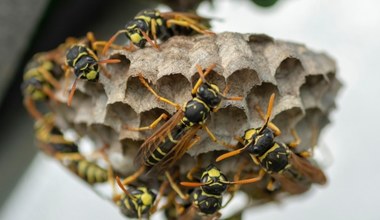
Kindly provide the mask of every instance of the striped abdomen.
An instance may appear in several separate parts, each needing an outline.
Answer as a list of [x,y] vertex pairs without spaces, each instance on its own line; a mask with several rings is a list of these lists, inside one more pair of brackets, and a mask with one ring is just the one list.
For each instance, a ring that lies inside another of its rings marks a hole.
[[150,166],[153,166],[160,162],[162,159],[166,157],[168,153],[172,150],[175,145],[177,145],[178,141],[184,135],[186,131],[186,127],[180,126],[182,125],[177,125],[170,131],[168,131],[168,133],[161,143],[151,154],[146,160],[146,164]]
[[76,161],[71,161],[71,162],[68,166],[71,170],[88,183],[90,184],[106,182],[108,179],[108,172],[106,169],[102,168],[95,163],[85,160],[74,160]]

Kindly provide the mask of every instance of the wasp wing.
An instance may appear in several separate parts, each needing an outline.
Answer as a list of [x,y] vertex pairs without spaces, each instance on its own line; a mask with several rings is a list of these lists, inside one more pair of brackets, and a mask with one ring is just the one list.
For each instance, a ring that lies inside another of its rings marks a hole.
[[196,133],[201,127],[200,125],[196,125],[185,131],[185,132],[182,137],[178,140],[178,142],[171,150],[166,156],[166,157],[157,163],[158,170],[161,171],[168,169],[170,167],[174,166],[177,161],[183,157],[183,156],[187,151],[189,147],[193,144],[192,141],[194,141],[194,136],[195,138]]
[[183,117],[184,116],[184,112],[182,110],[178,110],[171,118],[156,131],[149,137],[148,137],[140,147],[135,158],[135,164],[139,166],[145,166],[149,167],[150,165],[146,162],[149,157],[159,146],[167,137],[168,133],[178,124]]
[[189,22],[191,24],[199,26],[203,29],[208,29],[211,27],[210,22],[213,19],[200,16],[193,13],[179,12],[165,12],[160,14],[165,19],[174,19],[176,20]]
[[311,185],[309,181],[306,182],[295,179],[297,178],[287,176],[285,170],[285,173],[281,174],[275,173],[277,174],[272,174],[275,180],[279,181],[281,185],[281,189],[291,194],[300,194],[305,192],[309,189]]
[[327,181],[326,177],[322,170],[321,170],[317,167],[311,164],[306,158],[302,158],[293,153],[290,156],[289,161],[294,168],[301,174],[305,176],[311,181],[314,183],[317,183],[322,185],[326,183]]

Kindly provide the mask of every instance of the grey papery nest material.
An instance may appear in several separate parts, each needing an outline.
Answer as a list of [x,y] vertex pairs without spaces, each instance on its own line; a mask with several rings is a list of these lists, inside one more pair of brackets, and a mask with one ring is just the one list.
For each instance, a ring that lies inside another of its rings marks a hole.
[[[124,50],[110,50],[108,54],[100,59],[115,58],[120,59],[122,63],[106,65],[112,75],[111,80],[101,75],[99,83],[93,83],[80,80],[71,107],[66,107],[67,96],[60,92],[61,103],[52,103],[54,109],[58,114],[62,125],[69,125],[82,136],[86,135],[100,143],[110,143],[108,154],[114,169],[121,174],[128,175],[136,170],[132,160],[142,143],[153,131],[134,132],[122,127],[126,124],[131,127],[147,126],[162,113],[173,114],[176,110],[171,106],[157,100],[140,82],[137,75],[142,74],[160,95],[181,104],[191,99],[191,89],[198,77],[196,63],[206,68],[214,62],[216,66],[207,79],[219,86],[222,92],[227,84],[230,88],[227,96],[243,96],[243,101],[223,101],[220,111],[212,114],[208,121],[208,126],[217,138],[231,144],[237,144],[234,137],[243,135],[244,131],[249,128],[261,126],[263,122],[254,105],[260,106],[265,112],[271,94],[276,93],[275,105],[272,114],[272,120],[283,132],[276,140],[290,142],[293,138],[290,133],[292,128],[296,129],[302,141],[296,151],[304,151],[312,148],[316,145],[321,129],[329,122],[328,115],[335,107],[334,101],[341,84],[336,77],[336,65],[333,59],[324,53],[314,52],[308,49],[304,45],[277,40],[262,34],[242,34],[225,32],[213,36],[173,37],[160,45],[160,51],[150,47],[132,52]],[[226,147],[211,141],[203,129],[197,132],[201,139],[179,162],[183,174],[195,165],[195,156],[202,154],[204,168],[210,163],[215,163],[215,157],[226,151]],[[236,172],[240,155],[217,164],[230,179]],[[266,184],[255,184],[240,188],[254,197],[260,198],[260,189],[264,188]],[[253,163],[244,170],[242,176],[249,177],[249,173],[255,172]]]

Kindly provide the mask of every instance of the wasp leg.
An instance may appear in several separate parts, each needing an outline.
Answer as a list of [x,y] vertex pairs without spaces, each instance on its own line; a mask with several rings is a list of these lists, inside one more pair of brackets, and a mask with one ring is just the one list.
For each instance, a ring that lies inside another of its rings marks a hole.
[[59,152],[54,154],[54,158],[60,161],[67,160],[77,161],[83,159],[84,157],[79,153],[61,153]]
[[[88,32],[86,36],[89,42],[90,42],[91,48],[92,50],[97,51],[98,51],[98,47],[103,47],[103,48],[107,45],[107,41],[97,41],[93,33],[92,32]],[[110,47],[114,49],[119,49],[122,48],[111,44]]]
[[[232,200],[234,198],[235,192],[239,190],[240,189],[240,185],[237,184],[237,185],[230,186],[228,189],[230,196],[226,203],[222,206],[222,208],[226,207]],[[234,176],[234,182],[239,181],[242,172],[245,167],[246,167],[247,163],[246,161],[243,161],[240,165],[235,175]]]
[[276,185],[276,180],[274,178],[270,178],[270,179],[266,187],[267,190],[272,192],[278,190],[276,189],[280,189],[279,188],[278,182]]
[[99,64],[99,66],[102,70],[103,75],[107,78],[110,79],[111,78],[111,74],[107,71],[109,70],[106,70],[106,69],[103,65]]
[[190,179],[188,180],[192,181],[194,180],[193,175],[195,173],[201,168],[202,164],[202,162],[203,162],[201,157],[199,155],[197,158],[197,162],[196,166],[195,166],[191,169],[190,169],[186,175],[187,179]]
[[260,161],[254,156],[251,154],[249,154],[252,160],[256,165],[260,165]]
[[136,50],[136,48],[132,42],[130,40],[129,45],[129,46],[122,47],[126,50],[129,51],[131,51],[132,52]]
[[245,145],[245,142],[243,138],[239,136],[235,136],[234,139],[238,141],[240,144]]
[[50,86],[44,85],[42,88],[43,92],[52,100],[55,102],[57,102],[57,100],[53,92],[49,87]]
[[98,51],[98,47],[101,46],[105,47],[105,46],[107,43],[107,41],[97,41],[93,33],[94,32],[87,32],[86,37],[90,44],[90,46],[91,50]]
[[288,147],[294,148],[298,146],[301,142],[301,140],[298,135],[295,129],[293,129],[292,128],[291,133],[294,138],[294,140],[286,145],[290,146]]
[[210,138],[213,142],[217,143],[226,147],[234,150],[235,149],[235,145],[232,145],[227,143],[223,141],[218,140],[208,127],[206,125],[202,125],[202,126],[204,129],[208,134]]
[[158,124],[161,120],[166,120],[168,117],[168,115],[164,113],[162,114],[154,121],[148,126],[138,128],[134,128],[130,127],[127,125],[123,125],[123,129],[124,128],[128,130],[135,131],[141,131],[154,129]]
[[145,166],[141,166],[136,172],[131,175],[126,178],[122,181],[123,185],[128,185],[133,182],[140,176],[144,173],[146,168]]
[[[281,135],[281,131],[274,123],[270,122],[269,121],[267,126],[273,131],[275,136],[279,136]],[[262,120],[266,121],[265,116],[260,106],[259,105],[255,105],[256,110],[259,114],[262,119]]]
[[59,82],[45,69],[41,67],[39,67],[38,70],[43,76],[55,89],[59,90],[61,88]]
[[42,119],[43,118],[42,114],[38,111],[33,100],[29,97],[25,97],[24,102],[24,104],[27,110],[32,117],[36,120]]
[[164,194],[164,190],[167,188],[168,184],[167,180],[166,182],[165,180],[161,185],[159,190],[158,195],[153,205],[150,210],[150,214],[154,214],[158,209],[159,202],[160,202]]
[[152,34],[155,45],[157,45],[158,47],[157,40],[157,29],[156,31],[157,24],[155,19],[151,19]]
[[181,105],[180,105],[169,100],[163,97],[162,97],[155,92],[154,90],[148,83],[141,74],[140,76],[139,74],[139,79],[142,84],[155,96],[158,100],[166,103],[173,106],[178,110],[181,109]]
[[65,93],[67,93],[68,95],[69,91],[68,93],[69,78],[71,74],[71,72],[70,67],[66,65],[62,65],[62,69],[63,69],[65,73],[64,75],[65,79],[64,84],[64,89]]
[[160,51],[160,49],[158,45],[154,42],[152,40],[147,33],[140,29],[140,31],[149,44],[150,44],[156,49],[159,51]]
[[112,166],[110,161],[108,157],[105,153],[104,150],[102,153],[104,161],[106,162],[108,167],[107,170],[108,176],[108,180],[109,184],[111,184],[113,195],[115,195],[117,191],[116,190],[114,178],[114,174]]
[[186,201],[189,200],[189,196],[188,194],[184,194],[179,187],[174,181],[168,171],[166,171],[165,174],[166,178],[168,179],[169,183],[172,188],[180,197],[182,199]]
[[265,170],[261,169],[259,172],[258,176],[253,178],[240,180],[236,181],[230,182],[230,184],[245,184],[254,183],[260,181],[264,176],[266,172]]
[[67,104],[70,108],[72,101],[72,100],[76,90],[76,86],[77,84],[78,78],[76,78],[73,84],[70,92],[68,97]]

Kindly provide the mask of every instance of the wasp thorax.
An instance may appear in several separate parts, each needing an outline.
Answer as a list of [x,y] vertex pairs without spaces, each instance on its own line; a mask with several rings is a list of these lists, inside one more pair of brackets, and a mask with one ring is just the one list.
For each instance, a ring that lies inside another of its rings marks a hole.
[[211,108],[215,108],[220,104],[221,100],[222,100],[220,95],[219,94],[219,88],[215,85],[214,84],[202,83],[197,92],[197,96],[201,99]]

